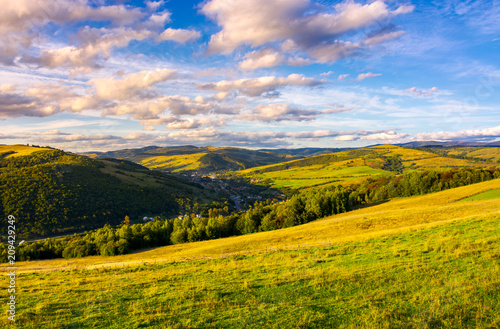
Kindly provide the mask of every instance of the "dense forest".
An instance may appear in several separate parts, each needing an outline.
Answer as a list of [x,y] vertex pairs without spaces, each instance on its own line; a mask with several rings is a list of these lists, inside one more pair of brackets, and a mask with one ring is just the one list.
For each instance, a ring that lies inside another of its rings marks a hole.
[[152,214],[175,215],[182,211],[182,204],[187,204],[186,200],[202,202],[201,198],[209,199],[214,196],[200,186],[163,173],[153,171],[131,162],[111,159],[104,161],[92,159],[57,150],[35,152],[25,156],[11,157],[0,156],[0,219],[5,223],[8,214],[20,219],[17,223],[17,234],[26,237],[93,229],[109,224],[114,226],[120,223],[126,215],[132,218]]
[[[346,188],[339,186],[332,186],[320,189],[303,191],[292,196],[288,201],[276,203],[270,201],[257,203],[245,212],[227,214],[227,209],[215,208],[208,211],[208,217],[200,218],[194,215],[167,220],[159,220],[142,224],[129,225],[125,223],[115,228],[109,225],[83,235],[76,235],[60,239],[49,239],[20,245],[17,251],[18,260],[43,259],[64,257],[68,258],[92,255],[111,255],[124,254],[137,249],[198,241],[271,230],[303,224],[327,216],[348,211],[360,205],[385,201],[395,197],[405,197],[430,193],[498,178],[500,178],[500,169],[495,168],[485,169],[480,168],[470,169],[461,168],[442,172],[414,172],[404,175],[397,175],[375,179],[369,179],[360,184]],[[0,244],[0,259],[5,263],[7,254],[7,246]]]

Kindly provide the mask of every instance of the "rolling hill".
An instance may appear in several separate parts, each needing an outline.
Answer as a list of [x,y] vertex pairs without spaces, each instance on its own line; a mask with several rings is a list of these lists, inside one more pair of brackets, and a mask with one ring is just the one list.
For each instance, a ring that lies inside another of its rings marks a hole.
[[[379,205],[329,217],[296,227],[229,238],[163,247],[135,254],[113,257],[90,257],[78,259],[18,262],[18,281],[23,282],[19,292],[18,322],[23,328],[58,327],[156,327],[164,325],[174,328],[221,327],[278,327],[283,328],[312,327],[364,328],[379,327],[418,328],[494,328],[500,324],[500,268],[497,261],[500,256],[500,198],[465,201],[469,197],[500,189],[500,179],[427,195],[396,200]],[[8,320],[4,317],[0,323],[5,326]]]
[[22,146],[1,146],[0,151],[0,214],[2,224],[6,223],[7,215],[13,215],[18,218],[17,233],[23,235],[34,234],[41,235],[83,230],[100,227],[107,223],[114,225],[123,221],[125,216],[135,219],[143,215],[176,215],[180,209],[177,200],[189,199],[193,202],[204,203],[212,201],[219,195],[215,192],[204,189],[199,185],[187,182],[179,178],[151,170],[129,161],[112,159],[93,159],[54,149]]
[[474,159],[483,160],[496,163],[500,163],[500,147],[465,147],[467,146],[460,147],[456,146],[454,147],[437,147],[439,148],[431,147],[429,149],[430,151],[447,156],[462,158]]
[[90,154],[93,158],[113,158],[129,160],[149,168],[169,172],[181,172],[186,171],[204,173],[209,173],[218,171],[239,170],[259,166],[278,163],[297,158],[290,155],[265,151],[257,151],[245,149],[229,147],[213,147],[209,146],[205,147],[186,146],[170,147],[160,147],[152,146],[138,149],[132,149]]
[[391,145],[380,145],[371,147],[352,150],[323,155],[276,164],[252,168],[238,172],[238,174],[248,177],[255,182],[262,182],[277,188],[285,187],[292,188],[304,188],[343,183],[354,183],[369,177],[378,177],[414,171],[432,170],[441,171],[455,167],[459,168],[480,166],[485,167],[495,165],[495,163],[465,159],[452,158],[422,150]]

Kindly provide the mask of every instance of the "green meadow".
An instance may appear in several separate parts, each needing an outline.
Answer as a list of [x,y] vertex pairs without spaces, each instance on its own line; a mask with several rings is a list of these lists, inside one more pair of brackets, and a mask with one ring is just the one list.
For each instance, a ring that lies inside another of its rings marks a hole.
[[497,190],[492,190],[488,191],[475,195],[463,199],[463,201],[489,200],[498,199],[500,198],[500,189],[495,189]]
[[[334,216],[291,228],[222,239],[162,247],[133,254],[113,257],[97,256],[77,259],[19,262],[16,326],[20,328],[317,328],[498,328],[500,324],[500,205],[499,199],[464,201],[467,197],[500,190],[499,179],[427,195],[393,200],[386,203]],[[8,321],[5,317],[0,320],[0,326],[6,327]],[[2,298],[7,298],[5,289],[1,291]]]
[[460,168],[485,167],[495,165],[496,163],[477,162],[467,159],[452,158],[421,150],[390,145],[381,145],[355,150],[335,153],[270,165],[251,168],[236,172],[240,175],[248,177],[257,182],[263,182],[275,188],[280,188],[284,187],[297,189],[340,184],[348,185],[360,182],[369,177],[376,178],[395,174],[383,166],[388,157],[397,157],[401,162],[401,172],[406,173],[414,171],[443,171],[453,168]]

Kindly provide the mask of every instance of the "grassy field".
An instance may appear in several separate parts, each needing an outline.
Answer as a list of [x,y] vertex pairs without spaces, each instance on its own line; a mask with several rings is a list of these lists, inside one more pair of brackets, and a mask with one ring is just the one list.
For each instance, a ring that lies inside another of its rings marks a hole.
[[178,155],[170,156],[154,156],[148,157],[142,160],[138,163],[150,169],[159,169],[168,171],[173,172],[177,172],[189,170],[197,170],[200,166],[199,159],[208,153],[197,153],[195,154]]
[[471,157],[476,158],[493,161],[496,162],[500,161],[500,148],[494,147],[451,147],[453,148],[438,149],[439,151],[443,151],[450,155]]
[[[449,158],[429,152],[390,145],[381,145],[358,150],[335,153],[336,157],[323,155],[303,160],[296,160],[276,165],[263,166],[240,171],[238,173],[244,176],[250,177],[257,181],[270,181],[271,186],[276,188],[287,187],[298,189],[344,183],[350,184],[369,177],[378,177],[395,174],[383,169],[384,157],[398,156],[402,160],[403,172],[419,170],[433,170],[440,171],[458,167],[492,166],[493,164],[482,163],[464,159]],[[287,169],[273,170],[287,165]],[[313,164],[310,162],[318,162]]]
[[208,146],[204,147],[186,146],[181,146],[177,147],[150,147],[135,149],[128,149],[101,153],[87,154],[92,157],[103,158],[112,158],[129,160],[147,167],[153,169],[170,172],[197,171],[205,174],[216,172],[222,170],[236,170],[263,165],[273,164],[295,159],[296,157],[284,154],[265,151],[260,151],[230,147],[216,147]]
[[[457,201],[492,190],[500,190],[500,179],[424,196],[396,200],[287,229],[216,240],[164,247],[125,256],[41,261],[18,263],[18,328],[122,328],[137,327],[182,328],[221,327],[280,328],[497,328],[500,324],[500,200]],[[311,249],[273,252],[275,247],[292,246],[296,249]],[[312,248],[306,243],[321,243],[322,247]],[[198,257],[197,261],[180,261],[187,257]],[[3,316],[0,326],[5,326],[8,320]],[[239,253],[243,255],[227,257],[227,253]],[[6,298],[7,291],[2,289],[2,298]]]
[[495,189],[497,190],[492,190],[488,191],[475,195],[468,197],[462,200],[463,201],[481,201],[488,200],[499,199],[500,197],[500,189]]
[[18,144],[20,145],[0,145],[0,157],[4,157],[1,155],[4,155],[6,159],[7,158],[28,155],[34,152],[47,150],[51,150],[49,148],[45,148],[39,147],[41,148],[26,146],[27,145],[22,145]]

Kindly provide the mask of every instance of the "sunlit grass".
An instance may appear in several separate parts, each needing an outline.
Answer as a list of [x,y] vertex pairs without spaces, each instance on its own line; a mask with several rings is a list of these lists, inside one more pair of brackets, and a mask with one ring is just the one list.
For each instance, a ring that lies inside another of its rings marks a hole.
[[[341,243],[335,243],[330,247],[218,259],[101,269],[22,274],[18,279],[18,326],[25,328],[131,328],[136,327],[209,328],[326,328],[494,328],[500,326],[500,264],[500,222],[496,216],[479,216],[436,226],[423,226],[402,232]],[[0,325],[7,325],[5,317],[0,320]]]
[[175,172],[190,170],[196,170],[200,168],[201,162],[198,162],[200,158],[208,153],[197,153],[195,154],[180,155],[168,156],[153,156],[143,159],[138,163],[151,169],[158,169]]
[[[492,163],[479,163],[469,160],[444,157],[433,153],[410,148],[405,148],[392,145],[382,145],[366,148],[366,150],[374,151],[379,158],[372,158],[373,154],[369,156],[318,164],[292,167],[284,170],[262,172],[263,170],[277,166],[281,166],[284,164],[261,166],[237,172],[242,175],[263,180],[269,180],[271,185],[276,188],[286,187],[298,189],[341,184],[350,184],[354,181],[371,177],[375,178],[394,174],[395,173],[380,169],[383,164],[382,156],[388,157],[397,156],[401,159],[404,168],[403,172],[419,171],[426,170],[442,171],[457,167],[483,167],[492,166]],[[349,151],[334,153],[339,157],[346,156]],[[284,163],[292,165],[302,160],[295,160]]]
[[500,197],[500,189],[496,189],[494,190],[488,191],[471,196],[462,200],[463,201],[477,201],[481,200],[484,201],[488,200],[499,199]]
[[[215,240],[170,246],[128,255],[112,257],[90,257],[78,259],[18,262],[18,326],[24,328],[133,328],[137,327],[180,328],[269,328],[497,328],[500,324],[500,204],[498,199],[463,202],[465,198],[500,189],[500,179],[437,193],[396,200],[286,229]],[[259,253],[221,258],[227,254],[259,249]],[[274,252],[273,248],[282,246],[312,249]],[[209,256],[213,258],[185,261],[181,258]],[[307,243],[322,243],[323,247],[311,248]],[[8,320],[0,318],[0,326],[5,326]],[[8,292],[4,289],[1,296],[5,299]]]
[[31,146],[21,145],[0,145],[0,154],[7,152],[14,152],[7,155],[6,154],[6,158],[22,156],[28,155],[34,152],[52,150],[48,148],[29,147]]

